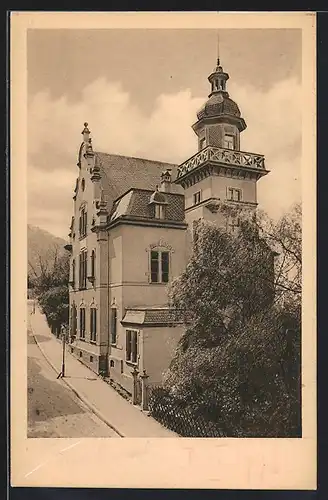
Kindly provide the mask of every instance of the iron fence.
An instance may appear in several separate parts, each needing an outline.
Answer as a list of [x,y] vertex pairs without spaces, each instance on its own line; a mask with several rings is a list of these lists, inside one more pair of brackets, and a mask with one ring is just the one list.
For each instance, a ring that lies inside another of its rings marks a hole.
[[161,387],[151,387],[149,390],[149,411],[153,418],[169,429],[184,437],[225,437],[224,433],[217,422],[213,422],[202,415],[197,414],[188,407],[185,402],[178,399],[173,396],[165,389]]

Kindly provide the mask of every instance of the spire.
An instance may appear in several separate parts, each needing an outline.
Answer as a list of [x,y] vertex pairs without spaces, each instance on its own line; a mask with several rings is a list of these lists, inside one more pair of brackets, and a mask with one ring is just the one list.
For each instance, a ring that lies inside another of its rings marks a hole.
[[219,68],[220,64],[220,42],[219,31],[217,34],[217,65]]
[[217,56],[216,67],[208,78],[208,79],[211,84],[211,91],[210,96],[214,93],[220,93],[226,95],[228,98],[228,93],[226,90],[226,82],[229,78],[229,74],[223,71],[223,69],[220,63],[220,37],[218,32],[217,34]]

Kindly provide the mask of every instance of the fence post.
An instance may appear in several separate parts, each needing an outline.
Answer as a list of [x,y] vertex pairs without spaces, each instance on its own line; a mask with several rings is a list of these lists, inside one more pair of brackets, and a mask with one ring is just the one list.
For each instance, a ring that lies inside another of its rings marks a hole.
[[148,387],[147,380],[149,377],[146,372],[146,370],[143,370],[143,374],[140,377],[142,381],[142,409],[144,410],[148,410]]
[[134,368],[131,373],[132,373],[133,381],[132,401],[132,402],[135,406],[137,403],[137,378],[139,373],[136,367],[134,367]]

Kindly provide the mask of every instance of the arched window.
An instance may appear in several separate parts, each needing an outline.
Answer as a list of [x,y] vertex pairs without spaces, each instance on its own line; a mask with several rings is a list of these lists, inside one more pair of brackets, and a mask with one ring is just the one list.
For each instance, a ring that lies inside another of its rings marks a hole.
[[90,341],[92,342],[96,342],[97,336],[97,308],[94,306],[90,308]]

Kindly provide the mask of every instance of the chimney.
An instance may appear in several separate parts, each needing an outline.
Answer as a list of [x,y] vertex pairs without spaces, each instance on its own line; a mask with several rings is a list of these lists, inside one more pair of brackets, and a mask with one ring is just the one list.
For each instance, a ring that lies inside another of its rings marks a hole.
[[171,191],[171,181],[172,183],[171,176],[171,169],[167,169],[161,173],[161,186],[160,191],[163,192],[167,192],[167,193]]

